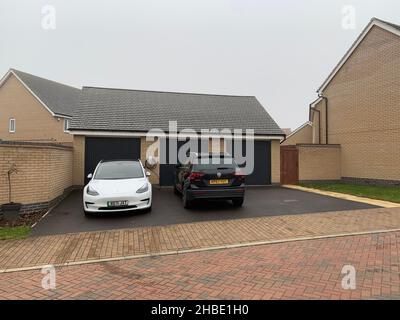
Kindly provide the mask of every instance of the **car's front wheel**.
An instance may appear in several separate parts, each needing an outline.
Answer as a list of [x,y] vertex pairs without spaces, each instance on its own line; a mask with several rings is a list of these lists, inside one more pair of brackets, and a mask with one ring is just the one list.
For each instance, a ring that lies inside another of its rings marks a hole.
[[89,212],[85,210],[84,209],[84,213],[86,217],[91,217],[91,212]]
[[232,199],[233,205],[235,207],[241,207],[243,205],[244,199],[245,198],[240,198],[236,199]]

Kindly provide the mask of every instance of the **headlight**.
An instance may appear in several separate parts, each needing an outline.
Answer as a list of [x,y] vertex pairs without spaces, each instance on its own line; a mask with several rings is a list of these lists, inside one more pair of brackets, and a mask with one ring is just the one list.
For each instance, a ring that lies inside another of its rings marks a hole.
[[87,188],[87,194],[94,196],[100,195],[99,194],[99,193],[91,187],[89,185]]
[[145,184],[136,191],[136,193],[143,193],[148,191],[149,189],[148,183],[146,182]]

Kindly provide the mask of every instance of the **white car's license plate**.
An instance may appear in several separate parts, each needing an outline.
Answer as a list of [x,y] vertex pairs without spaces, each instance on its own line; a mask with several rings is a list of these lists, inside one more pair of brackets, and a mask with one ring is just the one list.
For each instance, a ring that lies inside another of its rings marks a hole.
[[126,200],[122,200],[124,201],[108,201],[107,204],[108,207],[119,207],[126,206],[128,205],[128,201]]

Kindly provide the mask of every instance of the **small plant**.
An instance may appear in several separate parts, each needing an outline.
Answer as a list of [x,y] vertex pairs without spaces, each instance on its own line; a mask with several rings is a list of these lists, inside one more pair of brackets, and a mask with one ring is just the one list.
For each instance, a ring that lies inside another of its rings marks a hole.
[[10,168],[7,172],[8,180],[8,188],[9,192],[8,193],[9,203],[13,203],[12,200],[12,194],[11,179],[11,175],[15,173],[16,175],[18,172],[18,170],[15,164],[12,164]]
[[12,226],[19,217],[19,212],[21,208],[21,204],[12,202],[12,194],[11,179],[11,175],[18,172],[17,168],[15,164],[12,164],[10,168],[7,172],[9,192],[8,193],[8,198],[9,202],[5,204],[1,205],[1,210],[3,218],[8,221],[12,223]]

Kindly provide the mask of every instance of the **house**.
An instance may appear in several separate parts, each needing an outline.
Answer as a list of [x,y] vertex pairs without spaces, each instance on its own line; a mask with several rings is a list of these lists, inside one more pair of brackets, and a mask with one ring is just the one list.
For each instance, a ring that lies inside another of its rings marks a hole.
[[75,88],[26,73],[14,69],[10,69],[0,82],[0,139],[8,141],[24,141],[72,143],[73,139],[72,135],[68,133],[68,126],[73,114],[73,109],[77,104],[79,99],[80,89]]
[[[310,166],[308,175],[300,173],[300,180],[322,180],[326,178],[315,172],[323,172],[319,167],[323,166],[331,168],[335,166],[336,178],[351,181],[373,183],[400,184],[400,36],[400,26],[373,18],[323,83],[318,90],[318,98],[310,104],[309,121],[294,132],[281,144],[285,146],[296,145],[304,151],[313,148],[313,152],[308,152],[309,156],[306,161],[300,154],[299,162],[300,172],[305,172],[306,162],[313,164],[313,175]],[[329,179],[335,178],[332,174]]]
[[[164,156],[167,161],[158,165],[153,171],[152,182],[164,186],[169,186],[173,184],[175,165],[171,160],[175,156],[168,152],[167,147],[182,129],[190,129],[195,134],[201,133],[205,129],[229,130],[240,129],[244,131],[252,128],[255,134],[254,149],[254,172],[247,176],[247,183],[253,185],[268,185],[279,182],[280,174],[279,142],[284,136],[283,132],[254,96],[238,96],[150,91],[88,87],[83,87],[80,102],[74,113],[70,126],[70,131],[74,136],[74,184],[82,186],[85,182],[85,177],[92,172],[99,160],[117,158],[140,158],[145,162],[147,149],[154,141],[145,140],[148,131],[156,128],[165,131],[165,144],[159,145],[160,157]],[[224,135],[202,135],[203,140],[208,140],[213,138],[224,140]],[[217,150],[211,149],[206,150],[199,148],[201,152],[208,151],[224,151],[225,143],[221,142]],[[170,131],[170,121],[176,122],[177,132]],[[247,141],[242,136],[242,146],[244,151]],[[182,146],[186,141],[177,141],[178,147]]]

